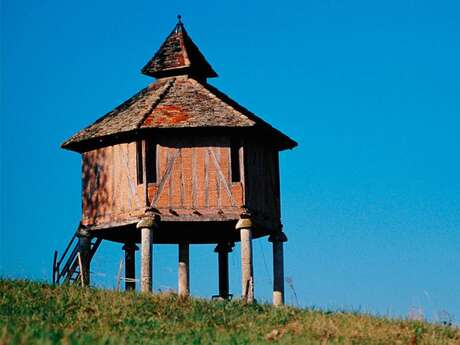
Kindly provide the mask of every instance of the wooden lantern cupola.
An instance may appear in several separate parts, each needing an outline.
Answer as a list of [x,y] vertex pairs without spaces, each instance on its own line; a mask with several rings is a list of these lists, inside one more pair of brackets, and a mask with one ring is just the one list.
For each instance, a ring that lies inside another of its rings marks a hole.
[[279,151],[295,148],[297,143],[209,84],[206,79],[218,76],[187,33],[179,17],[178,23],[157,52],[142,70],[144,74],[158,79],[113,110],[63,143],[62,147],[82,154],[82,219],[78,233],[80,257],[85,284],[89,284],[89,263],[94,252],[90,239],[103,239],[123,243],[126,254],[126,288],[135,288],[134,251],[137,243],[141,243],[141,290],[150,291],[152,287],[152,268],[151,245],[164,243],[177,244],[179,249],[179,293],[187,296],[189,289],[188,266],[188,248],[191,243],[215,243],[219,259],[219,297],[228,298],[228,254],[235,242],[241,242],[243,280],[242,295],[250,303],[253,299],[252,238],[267,236],[273,242],[275,278],[274,304],[283,303],[283,263],[282,244],[286,239],[282,229],[280,213]]

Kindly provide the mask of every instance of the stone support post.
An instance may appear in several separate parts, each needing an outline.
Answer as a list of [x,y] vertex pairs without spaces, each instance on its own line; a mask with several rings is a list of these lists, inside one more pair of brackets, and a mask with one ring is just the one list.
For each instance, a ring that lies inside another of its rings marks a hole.
[[149,214],[137,224],[137,228],[141,230],[141,292],[152,292],[152,253],[153,235],[154,229],[158,228],[158,222],[156,217]]
[[273,248],[273,275],[274,279],[273,286],[273,303],[276,307],[284,304],[284,262],[283,243],[287,241],[286,235],[282,232],[278,232],[273,234],[269,237],[269,241],[272,242]]
[[236,225],[236,229],[240,231],[241,245],[241,258],[242,280],[242,295],[243,301],[249,304],[254,303],[254,285],[253,266],[252,243],[252,222],[250,218],[241,218]]
[[178,246],[178,293],[180,297],[188,297],[190,289],[189,284],[189,244],[185,242],[181,242]]

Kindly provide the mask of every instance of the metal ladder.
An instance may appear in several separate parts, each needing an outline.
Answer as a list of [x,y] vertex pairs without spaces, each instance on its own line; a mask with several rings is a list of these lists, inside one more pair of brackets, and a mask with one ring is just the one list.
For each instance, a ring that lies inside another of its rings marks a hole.
[[[78,229],[74,234],[60,258],[58,260],[58,251],[55,249],[53,261],[52,279],[53,285],[59,285],[62,283],[72,283],[78,281],[80,278],[80,268],[78,254],[79,252]],[[101,238],[96,238],[91,241],[91,246],[89,256],[90,262],[103,239]]]

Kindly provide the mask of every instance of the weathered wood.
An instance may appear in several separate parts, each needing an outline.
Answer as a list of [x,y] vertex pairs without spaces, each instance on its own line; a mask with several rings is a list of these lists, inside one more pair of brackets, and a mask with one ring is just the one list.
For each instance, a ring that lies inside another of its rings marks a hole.
[[197,166],[196,149],[194,146],[192,149],[192,186],[191,205],[193,209],[197,209],[197,202],[198,204],[197,195],[197,190],[198,186],[197,185]]
[[127,188],[127,193],[128,209],[134,209],[134,205],[133,198],[137,196],[134,189],[130,176],[130,171],[128,154],[129,150],[127,146],[128,145],[125,145],[121,147],[122,151],[121,154],[122,166],[125,170],[126,174]]
[[116,291],[120,291],[121,283],[121,277],[123,269],[123,259],[120,259],[119,267],[117,275],[117,284]]
[[85,286],[89,286],[90,282],[90,269],[91,241],[90,237],[85,236],[81,236],[79,239],[79,257],[81,261],[80,263],[80,274],[82,278],[82,284]]
[[[174,173],[174,162],[176,161],[171,161],[170,166],[171,167],[168,173],[168,179],[167,177],[168,187],[168,207],[171,209],[173,206],[173,190],[175,182],[176,182],[174,178],[173,179]],[[169,148],[168,149],[168,161],[170,156],[172,156],[171,151],[175,149]],[[179,154],[180,150],[175,151]]]
[[142,140],[142,164],[143,184],[145,206],[147,207],[150,206],[149,196],[148,189],[147,168],[147,158],[146,160],[147,154],[147,142],[144,138],[144,140]]
[[184,297],[188,296],[189,294],[189,244],[184,242],[180,242],[178,246],[178,292],[179,296]]
[[[242,144],[239,150],[239,156],[240,164],[239,162],[240,170],[240,176],[241,182],[245,190],[246,178],[246,174],[245,169],[246,171],[245,158],[245,150],[246,150],[243,144]],[[243,204],[245,203],[243,200]]]
[[268,240],[273,243],[273,275],[274,279],[273,284],[273,305],[278,306],[284,304],[284,264],[283,243],[287,241],[287,237],[282,231],[278,230],[270,235]]
[[52,283],[54,286],[57,282],[57,275],[58,271],[57,262],[58,253],[55,249],[53,258],[52,275]]
[[[167,165],[163,175],[162,176],[159,183],[157,192],[153,199],[152,204],[152,206],[156,207],[159,199],[162,193],[166,183],[167,181],[168,183],[168,180],[171,187],[171,182],[170,178],[174,163],[178,155],[179,151],[180,150],[175,150],[174,154],[170,156],[169,155],[169,151],[168,149],[168,154]],[[169,204],[171,204],[171,202],[169,199]]]
[[[84,163],[90,167],[86,171],[89,175],[89,180],[85,180],[87,200],[82,224],[92,229],[106,229],[123,224],[129,224],[131,219],[143,216],[145,205],[144,199],[163,213],[163,222],[198,222],[225,221],[236,219],[242,205],[246,206],[259,218],[266,234],[272,232],[279,224],[279,182],[275,174],[277,170],[277,159],[276,150],[264,149],[263,145],[251,139],[243,142],[239,150],[241,178],[241,182],[231,182],[230,161],[230,137],[175,138],[170,136],[154,137],[157,142],[157,156],[158,183],[151,183],[135,186],[137,197],[133,196],[133,181],[136,168],[133,158],[136,154],[136,142],[119,144],[109,148],[102,148],[89,153]],[[243,169],[247,164],[251,169]],[[169,213],[170,208],[175,212]],[[108,166],[106,161],[111,162]]]
[[274,276],[273,299],[273,305],[278,306],[284,304],[284,273],[283,242],[279,241],[273,241],[273,272]]
[[275,230],[276,223],[279,223],[280,214],[279,199],[279,180],[277,173],[279,169],[278,154],[276,150],[254,140],[248,139],[245,144],[244,151],[244,165],[248,168],[244,169],[244,175],[245,205],[254,212],[265,217],[273,220],[273,225],[272,230]]
[[229,294],[229,280],[228,259],[228,252],[222,252],[222,251],[218,253],[219,278],[219,294],[221,298],[227,299]]
[[205,152],[204,159],[204,203],[204,207],[209,207],[209,157],[207,149]]
[[222,181],[226,192],[228,196],[231,201],[231,205],[234,206],[236,205],[232,195],[230,181],[226,179],[220,166],[219,163],[218,159],[213,151],[214,150],[208,149],[209,153],[213,160],[214,165],[216,170],[219,177]]
[[110,203],[111,213],[115,214],[116,212],[116,201],[117,203],[116,196],[116,188],[115,190],[116,182],[115,173],[116,169],[114,159],[115,155],[114,154],[114,146],[110,146],[110,152],[109,157],[107,161],[108,166],[109,164],[110,172],[110,188],[109,197]]
[[86,274],[83,265],[82,259],[80,253],[81,252],[78,252],[77,257],[78,266],[80,271],[79,276],[81,280],[81,285],[82,287],[87,286],[86,283]]
[[186,189],[184,175],[184,166],[182,152],[183,149],[179,149],[179,160],[180,164],[179,175],[180,185],[179,189],[180,199],[180,206],[182,209],[185,205],[184,203],[185,201],[185,191]]
[[232,251],[230,243],[226,242],[222,242],[224,243],[220,243],[216,246],[214,251],[218,253],[218,273],[219,297],[223,299],[229,299],[229,278],[228,257],[228,253]]
[[125,289],[128,290],[135,290],[136,286],[135,277],[135,251],[139,249],[138,248],[134,243],[126,243],[123,247],[124,252],[125,250]]

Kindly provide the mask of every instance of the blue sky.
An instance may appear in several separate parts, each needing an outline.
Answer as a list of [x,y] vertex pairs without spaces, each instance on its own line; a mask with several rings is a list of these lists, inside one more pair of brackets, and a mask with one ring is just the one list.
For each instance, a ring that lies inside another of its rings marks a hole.
[[[80,156],[58,148],[62,141],[113,108],[152,81],[138,72],[172,29],[180,12],[188,31],[221,77],[209,81],[300,143],[298,149],[281,153],[283,220],[289,241],[286,246],[286,276],[291,278],[298,302],[290,286],[286,286],[288,303],[325,308],[358,310],[392,316],[407,316],[411,310],[421,310],[428,319],[437,320],[447,312],[459,322],[460,318],[460,115],[460,5],[455,1],[300,1],[222,2],[82,1],[2,1],[1,98],[1,207],[0,276],[49,280],[53,249],[63,250],[80,218]],[[216,258],[211,246],[194,246],[191,250],[191,288],[194,295],[209,296],[217,292]],[[119,244],[104,243],[94,260],[94,283],[112,289],[122,252]],[[256,294],[262,301],[271,299],[271,248],[264,238],[254,242]],[[155,289],[176,288],[176,247],[170,246],[155,247]],[[230,257],[231,291],[240,294],[239,248]]]

